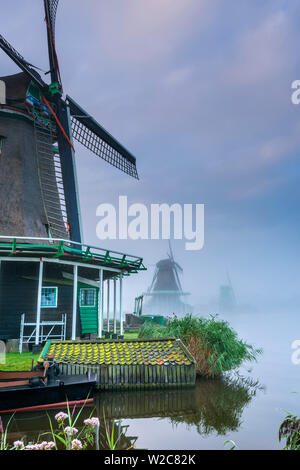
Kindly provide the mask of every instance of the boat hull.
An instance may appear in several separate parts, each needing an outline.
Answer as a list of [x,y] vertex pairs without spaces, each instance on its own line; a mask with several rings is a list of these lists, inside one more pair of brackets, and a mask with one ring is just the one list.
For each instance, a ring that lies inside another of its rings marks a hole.
[[96,380],[93,378],[89,378],[85,375],[80,376],[61,376],[56,380],[46,385],[42,385],[31,387],[28,385],[24,385],[0,388],[0,412],[8,410],[16,411],[19,409],[23,409],[40,406],[66,402],[73,402],[93,398],[96,384]]

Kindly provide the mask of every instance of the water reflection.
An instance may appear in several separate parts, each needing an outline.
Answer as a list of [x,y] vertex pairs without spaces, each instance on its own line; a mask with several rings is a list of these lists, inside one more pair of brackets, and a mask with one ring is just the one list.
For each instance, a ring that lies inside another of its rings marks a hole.
[[245,408],[263,387],[259,383],[243,377],[237,376],[228,376],[215,379],[204,379],[198,380],[194,391],[193,402],[193,411],[179,415],[170,417],[170,421],[174,424],[182,423],[186,423],[188,427],[195,428],[197,432],[203,436],[207,436],[213,432],[219,435],[224,435],[229,431],[235,431],[240,427],[242,415]]
[[[184,422],[190,430],[205,436],[215,433],[219,435],[224,435],[229,431],[236,431],[241,424],[242,412],[261,388],[259,384],[238,376],[213,379],[204,379],[198,380],[194,388],[183,390],[174,389],[151,391],[103,392],[97,395],[93,406],[85,407],[80,416],[78,424],[91,415],[100,417],[100,449],[108,448],[106,432],[106,427],[111,432],[114,426],[114,433],[118,449],[128,449],[134,447],[139,436],[130,436],[130,426],[122,423],[122,419],[159,418],[167,419],[172,427]],[[40,435],[49,430],[49,416],[54,423],[54,417],[57,411],[51,411],[47,413],[19,413],[13,416],[9,428],[9,440],[25,438],[26,442],[34,441]],[[4,423],[8,421],[9,417],[5,416]]]

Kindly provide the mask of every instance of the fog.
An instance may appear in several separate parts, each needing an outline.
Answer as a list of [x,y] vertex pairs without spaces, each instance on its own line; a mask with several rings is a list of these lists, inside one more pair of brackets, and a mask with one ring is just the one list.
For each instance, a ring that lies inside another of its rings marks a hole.
[[[291,103],[291,83],[299,77],[299,58],[294,45],[299,42],[299,2],[278,0],[238,2],[231,0],[182,0],[144,2],[142,9],[138,0],[112,1],[87,0],[83,6],[80,0],[65,0],[59,4],[56,27],[56,44],[65,90],[136,155],[140,181],[131,179],[78,146],[76,156],[84,236],[85,242],[143,256],[147,270],[126,280],[124,287],[125,311],[132,311],[135,297],[145,291],[151,284],[155,263],[166,256],[169,243],[165,240],[100,240],[96,238],[97,206],[104,202],[117,205],[119,195],[127,195],[129,203],[141,202],[147,206],[154,203],[205,204],[205,241],[203,249],[196,251],[185,251],[185,240],[172,240],[175,259],[183,267],[182,284],[184,290],[191,293],[189,301],[194,307],[194,312],[218,313],[216,303],[220,287],[229,273],[240,310],[277,312],[300,311],[298,250],[299,246],[299,107]],[[27,60],[47,71],[46,35],[41,2],[13,0],[4,4],[1,11],[1,32]],[[18,69],[4,54],[0,54],[1,74],[15,73]]]

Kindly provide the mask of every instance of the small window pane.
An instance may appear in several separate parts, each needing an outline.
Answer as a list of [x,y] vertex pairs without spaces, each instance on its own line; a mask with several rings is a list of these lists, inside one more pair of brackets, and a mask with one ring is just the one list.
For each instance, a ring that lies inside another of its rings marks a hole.
[[96,302],[96,289],[90,289],[86,288],[88,289],[81,289],[80,292],[80,306],[85,307],[91,307],[95,306]]
[[52,307],[56,308],[57,306],[57,287],[42,287],[41,303],[41,307]]

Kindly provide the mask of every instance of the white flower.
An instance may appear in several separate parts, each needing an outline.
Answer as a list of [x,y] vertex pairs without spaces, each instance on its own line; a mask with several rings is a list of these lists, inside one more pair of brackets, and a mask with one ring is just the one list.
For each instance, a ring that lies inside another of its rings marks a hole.
[[60,412],[55,415],[55,420],[60,423],[64,421],[64,420],[68,418],[68,415],[67,414],[63,412]]
[[77,439],[73,439],[71,445],[71,449],[74,450],[81,450],[82,448],[82,443],[81,441]]
[[99,419],[96,417],[91,417],[93,418],[86,419],[84,420],[84,424],[92,428],[95,428],[99,426]]
[[22,449],[24,448],[24,444],[23,441],[22,441],[18,440],[20,441],[15,441],[13,444],[13,446],[17,449]]
[[69,437],[73,436],[73,435],[78,433],[78,431],[75,427],[71,427],[69,426],[65,428],[65,432]]

